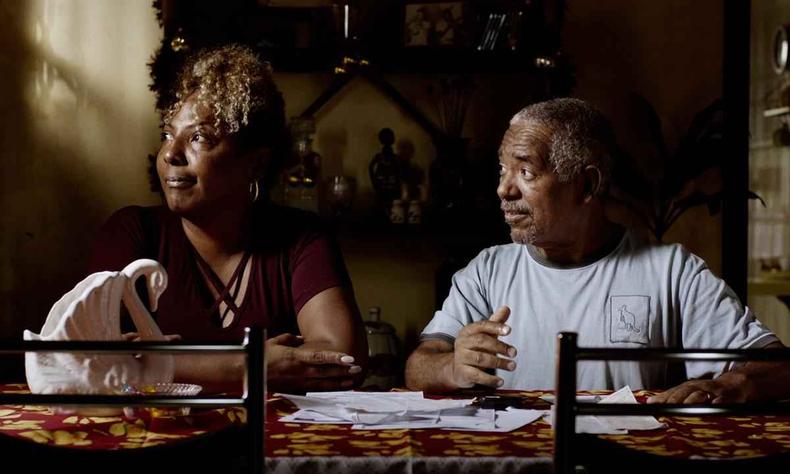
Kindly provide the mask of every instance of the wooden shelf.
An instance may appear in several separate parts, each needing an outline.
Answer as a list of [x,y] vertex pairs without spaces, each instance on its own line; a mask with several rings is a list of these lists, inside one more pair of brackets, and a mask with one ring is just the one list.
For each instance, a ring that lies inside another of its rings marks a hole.
[[790,279],[756,277],[748,280],[747,292],[750,297],[757,296],[772,296],[777,298],[790,309]]
[[[425,73],[429,74],[494,73],[516,73],[549,75],[557,73],[568,74],[563,65],[558,65],[548,68],[536,67],[537,56],[528,52],[506,50],[480,51],[468,49],[401,48],[393,50],[380,50],[361,56],[370,62],[372,68],[383,73],[396,74]],[[275,71],[303,73],[333,71],[335,67],[340,65],[344,55],[342,48],[327,48],[261,49],[261,54],[271,62]]]
[[748,288],[749,294],[754,296],[758,295],[763,296],[777,296],[790,295],[790,280],[771,279],[761,278],[753,278],[748,280]]

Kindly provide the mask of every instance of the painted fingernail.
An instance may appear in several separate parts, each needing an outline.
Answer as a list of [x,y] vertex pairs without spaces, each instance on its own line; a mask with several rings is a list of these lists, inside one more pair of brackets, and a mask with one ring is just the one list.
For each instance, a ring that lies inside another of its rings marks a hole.
[[510,357],[514,357],[517,355],[517,351],[515,348],[511,347],[512,348],[509,348],[507,352]]
[[349,374],[356,374],[361,372],[362,370],[363,369],[359,366],[358,366],[354,365],[356,366],[351,366],[349,369]]
[[506,335],[510,333],[511,329],[510,327],[505,325],[500,329],[500,333],[503,335]]
[[513,362],[511,362],[507,364],[507,369],[511,371],[515,369],[516,368],[516,364]]
[[340,360],[341,362],[349,364],[354,362],[354,357],[347,355],[345,355],[340,358]]
[[498,379],[496,383],[497,387],[501,387],[504,383],[505,382],[501,379]]
[[353,385],[353,381],[349,380],[348,380],[341,382],[341,387],[347,388]]

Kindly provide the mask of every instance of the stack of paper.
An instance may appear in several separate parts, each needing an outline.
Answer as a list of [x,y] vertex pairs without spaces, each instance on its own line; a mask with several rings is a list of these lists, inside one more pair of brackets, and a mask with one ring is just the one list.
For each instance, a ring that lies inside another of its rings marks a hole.
[[[601,434],[625,434],[630,430],[653,430],[666,427],[654,417],[650,416],[578,416],[576,420],[576,433]],[[609,396],[577,396],[577,402],[594,403],[622,403],[633,404],[638,403],[629,386],[626,386]],[[540,397],[553,402],[553,397],[548,398]]]
[[293,414],[280,418],[281,422],[311,423],[351,424],[353,429],[402,429],[435,428],[459,430],[507,432],[517,429],[540,418],[546,413],[542,410],[524,410],[511,408],[507,410],[480,409],[472,405],[473,400],[439,400],[425,399],[422,392],[395,392],[373,393],[347,391],[343,392],[330,392],[308,393],[304,396],[279,394],[293,403],[300,409]]

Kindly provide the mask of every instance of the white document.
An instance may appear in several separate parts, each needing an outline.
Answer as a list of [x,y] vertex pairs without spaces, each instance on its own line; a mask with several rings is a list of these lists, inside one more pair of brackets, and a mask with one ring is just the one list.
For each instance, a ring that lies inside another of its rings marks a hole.
[[[665,425],[659,422],[655,417],[649,416],[578,416],[576,419],[576,433],[599,434],[626,434],[630,430],[652,430],[665,428]],[[604,397],[594,403],[615,403],[626,404],[630,403],[635,404],[637,401],[628,385],[613,393]],[[581,401],[582,396],[578,396],[576,401]]]
[[432,412],[445,409],[458,408],[470,405],[474,400],[453,400],[447,399],[435,400],[423,398],[423,392],[383,392],[379,393],[346,391],[342,392],[308,392],[304,397],[295,395],[279,394],[301,408],[317,409],[315,407],[341,407],[350,410],[378,413],[419,412],[423,411]]
[[549,413],[544,410],[528,410],[509,408],[506,410],[478,409],[474,416],[439,416],[438,420],[405,420],[397,422],[370,425],[354,424],[351,429],[377,430],[386,429],[414,429],[437,428],[445,430],[485,432],[511,432],[537,420]]
[[324,424],[353,424],[353,421],[347,420],[325,415],[308,409],[301,409],[289,415],[282,417],[278,420],[282,422],[297,423]]
[[[659,422],[655,417],[649,416],[603,416],[597,418],[615,430],[652,430],[666,427],[665,425]],[[597,403],[637,404],[637,401],[629,386],[626,386],[616,392],[604,398]]]
[[517,409],[509,406],[506,410],[496,410],[493,423],[481,424],[477,426],[468,428],[460,426],[451,428],[449,427],[443,429],[452,429],[460,431],[479,431],[502,432],[511,432],[544,417],[549,412],[545,410]]
[[[301,410],[283,419],[283,421],[296,422],[310,422],[329,423],[333,421],[369,425],[380,425],[395,422],[414,421],[414,416],[427,415],[428,419],[438,419],[439,414],[444,413],[448,415],[465,415],[474,413],[475,408],[471,406],[472,400],[433,400],[423,398],[422,392],[387,392],[383,393],[353,392],[336,392],[309,393],[304,396],[285,394],[278,394],[296,405]],[[417,420],[422,425],[426,417],[422,417]]]
[[496,428],[496,432],[508,432],[513,431],[542,418],[548,414],[548,411],[544,410],[520,409],[510,407],[503,411],[497,411]]
[[352,424],[353,429],[379,430],[384,429],[415,429],[432,428],[477,431],[508,432],[517,429],[542,417],[546,411],[509,409],[505,411],[495,411],[491,409],[480,409],[472,405],[473,400],[439,400],[425,399],[422,392],[391,392],[375,393],[346,391],[333,392],[308,393],[304,396],[285,394],[279,394],[294,403],[300,410],[279,419],[283,422],[327,424]]
[[[597,403],[605,397],[602,395],[576,395],[576,402],[591,403]],[[552,404],[556,403],[555,402],[555,395],[551,394],[544,394],[539,397],[540,399]]]

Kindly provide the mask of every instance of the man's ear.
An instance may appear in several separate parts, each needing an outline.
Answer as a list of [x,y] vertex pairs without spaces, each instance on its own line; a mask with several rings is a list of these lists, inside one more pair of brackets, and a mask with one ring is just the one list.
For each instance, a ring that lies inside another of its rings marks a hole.
[[599,168],[594,165],[587,165],[582,172],[584,186],[583,193],[583,201],[586,203],[590,202],[593,198],[599,195],[602,190],[602,174]]

